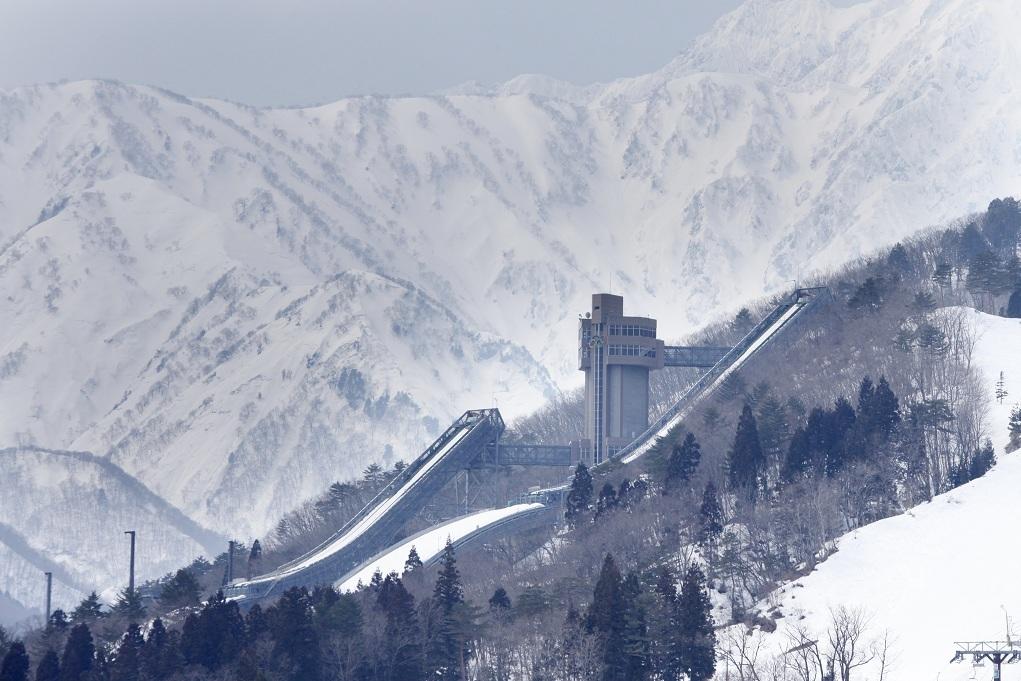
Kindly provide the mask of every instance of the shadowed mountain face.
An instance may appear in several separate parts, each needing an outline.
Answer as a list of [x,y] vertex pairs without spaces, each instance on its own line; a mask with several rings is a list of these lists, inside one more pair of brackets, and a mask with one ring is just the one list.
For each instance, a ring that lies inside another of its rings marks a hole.
[[119,83],[85,82],[24,88],[0,96],[0,444],[84,449],[108,458],[205,526],[243,538],[265,532],[284,511],[372,460],[410,458],[463,409],[496,403],[512,416],[527,411],[574,377],[575,318],[595,288],[625,294],[629,310],[661,318],[661,334],[671,338],[817,267],[832,266],[923,227],[983,208],[990,198],[1017,190],[1019,54],[1012,47],[1021,26],[1021,9],[1008,0],[878,0],[842,10],[816,0],[749,1],[660,72],[585,89],[536,77],[517,78],[492,92],[401,98],[356,98],[313,109],[262,110]]

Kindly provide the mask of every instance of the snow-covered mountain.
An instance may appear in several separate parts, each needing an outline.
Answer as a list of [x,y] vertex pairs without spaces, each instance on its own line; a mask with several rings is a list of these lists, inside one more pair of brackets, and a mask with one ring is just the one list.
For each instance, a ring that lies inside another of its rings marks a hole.
[[0,574],[3,578],[0,590],[9,598],[42,614],[45,592],[44,571],[54,572],[53,607],[71,608],[93,589],[123,588],[127,584],[129,548],[124,530],[136,529],[138,540],[136,571],[140,581],[159,577],[181,566],[181,556],[215,555],[222,550],[223,538],[203,528],[113,464],[84,452],[58,451],[29,447],[0,449],[0,477],[4,482],[4,492],[0,497]]
[[629,310],[659,316],[666,336],[678,336],[750,297],[928,226],[983,208],[991,197],[1017,191],[1021,153],[1016,35],[1021,34],[1021,7],[1011,0],[876,0],[840,10],[821,0],[749,0],[660,72],[584,88],[532,75],[495,88],[408,98],[355,97],[317,108],[262,110],[221,101],[193,99],[155,88],[96,81],[27,87],[0,94],[0,444],[87,450],[111,460],[201,524],[235,536],[259,535],[302,499],[375,459],[413,457],[457,412],[496,401],[511,416],[529,410],[574,376],[575,317],[593,290],[610,288],[627,296]]

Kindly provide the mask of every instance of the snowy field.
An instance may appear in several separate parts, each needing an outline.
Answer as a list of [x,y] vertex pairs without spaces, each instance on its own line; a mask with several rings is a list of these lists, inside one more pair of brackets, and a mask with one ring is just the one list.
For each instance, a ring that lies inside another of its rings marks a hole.
[[[999,461],[989,474],[913,509],[910,513],[876,523],[841,538],[838,552],[809,575],[783,587],[776,595],[785,617],[769,642],[772,649],[786,650],[784,630],[799,621],[817,635],[825,631],[830,607],[864,608],[870,617],[869,638],[877,638],[889,629],[895,666],[884,681],[992,679],[992,667],[973,668],[971,663],[949,664],[956,641],[1001,640],[1005,638],[1005,611],[1015,623],[1012,635],[1021,639],[1021,549],[1014,544],[1014,533],[1021,525],[1021,453],[1003,454],[1010,408],[1021,399],[1021,320],[1002,319],[969,310],[979,334],[975,357],[986,378],[991,405],[989,429]],[[1000,372],[1004,372],[1009,395],[1001,406],[993,400],[994,385]],[[875,681],[880,677],[874,665],[858,672],[854,681]],[[1021,679],[1021,665],[1004,666],[1003,679]]]

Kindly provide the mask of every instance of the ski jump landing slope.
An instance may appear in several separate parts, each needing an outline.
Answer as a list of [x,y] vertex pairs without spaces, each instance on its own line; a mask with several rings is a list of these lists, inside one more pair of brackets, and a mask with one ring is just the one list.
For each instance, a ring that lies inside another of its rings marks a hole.
[[[788,648],[783,631],[794,623],[805,625],[815,638],[824,637],[831,607],[863,608],[870,619],[868,638],[874,638],[889,630],[894,664],[885,681],[955,681],[992,679],[992,666],[973,668],[971,662],[951,664],[955,641],[1006,640],[1006,616],[1012,619],[1012,640],[1021,640],[1021,450],[1006,455],[1008,412],[1021,401],[1021,320],[999,318],[966,309],[978,334],[974,360],[982,371],[990,408],[988,428],[999,461],[985,476],[912,509],[908,513],[871,524],[839,539],[839,550],[808,575],[781,588],[774,596],[785,616],[766,644],[774,654]],[[1002,370],[1009,395],[1001,405],[993,399],[995,384]],[[877,681],[880,673],[875,663],[856,672],[855,681]],[[1003,681],[1021,680],[1021,664],[1003,665]]]
[[410,551],[414,547],[425,567],[437,561],[448,540],[457,548],[484,536],[491,540],[498,534],[519,532],[524,525],[552,524],[551,514],[559,514],[559,508],[537,503],[523,503],[495,509],[490,509],[463,516],[427,529],[379,554],[346,575],[336,583],[339,588],[346,591],[352,591],[369,582],[377,569],[383,576],[393,572],[401,574]]

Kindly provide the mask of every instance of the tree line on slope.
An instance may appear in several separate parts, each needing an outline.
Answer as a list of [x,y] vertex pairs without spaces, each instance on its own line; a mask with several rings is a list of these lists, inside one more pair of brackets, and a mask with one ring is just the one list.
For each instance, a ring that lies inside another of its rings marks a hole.
[[0,680],[5,681],[167,681],[207,679],[250,681],[326,681],[507,680],[524,677],[553,681],[586,678],[608,681],[642,681],[646,679],[708,681],[715,670],[715,638],[703,573],[694,565],[679,579],[667,568],[659,569],[653,581],[643,582],[636,573],[621,574],[612,555],[605,555],[587,607],[570,606],[554,633],[537,645],[535,636],[547,609],[526,591],[513,600],[501,587],[480,607],[466,598],[453,546],[448,542],[430,592],[424,569],[413,548],[402,574],[376,575],[355,593],[340,593],[331,587],[291,588],[264,610],[258,603],[245,612],[219,592],[199,606],[194,602],[177,625],[158,617],[142,628],[131,618],[119,636],[100,625],[105,613],[89,598],[68,617],[52,617],[46,628],[22,640],[13,640],[0,628]]

